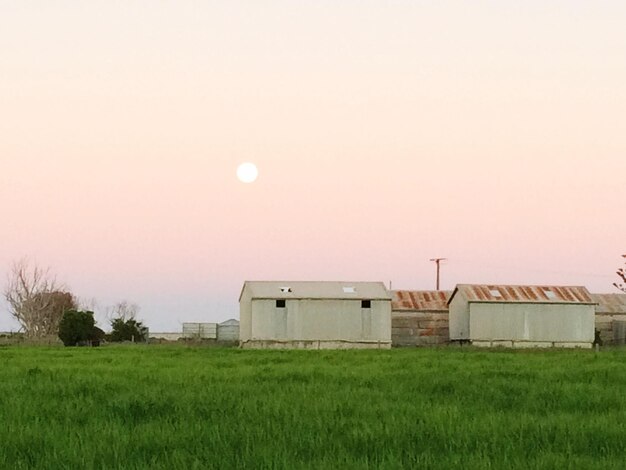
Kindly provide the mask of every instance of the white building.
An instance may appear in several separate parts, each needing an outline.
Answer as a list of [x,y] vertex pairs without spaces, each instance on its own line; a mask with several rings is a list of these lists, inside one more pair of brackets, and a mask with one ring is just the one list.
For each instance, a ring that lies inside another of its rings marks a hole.
[[574,347],[591,348],[594,340],[594,326],[595,304],[586,288],[581,287],[532,286],[474,285],[457,285],[448,302],[450,335],[451,340],[468,341],[477,346],[534,347]]
[[391,348],[391,298],[382,282],[293,282],[245,281],[240,297],[240,346],[246,348],[308,348],[313,349],[336,348]]

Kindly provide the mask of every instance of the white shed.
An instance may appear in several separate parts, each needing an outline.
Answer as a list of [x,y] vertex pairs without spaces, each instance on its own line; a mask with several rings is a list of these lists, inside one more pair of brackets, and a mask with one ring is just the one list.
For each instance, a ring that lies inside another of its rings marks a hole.
[[391,297],[382,282],[333,282],[245,281],[240,297],[240,346],[246,348],[304,348],[315,349],[334,348],[391,348]]
[[468,341],[477,346],[534,347],[574,347],[591,348],[594,340],[594,324],[595,304],[586,288],[582,287],[486,285],[467,285],[463,284],[456,287],[448,301],[450,336],[450,340]]

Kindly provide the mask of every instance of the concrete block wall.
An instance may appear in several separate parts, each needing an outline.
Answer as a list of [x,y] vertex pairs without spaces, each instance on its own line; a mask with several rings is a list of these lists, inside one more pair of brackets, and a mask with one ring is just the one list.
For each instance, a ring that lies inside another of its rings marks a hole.
[[440,312],[429,312],[425,311],[415,312],[400,311],[396,312],[392,312],[392,346],[429,346],[449,343],[449,314]]
[[623,338],[620,329],[615,327],[617,322],[626,322],[626,315],[614,314],[595,314],[595,329],[599,331],[601,340],[603,345],[620,345],[625,343],[625,338]]

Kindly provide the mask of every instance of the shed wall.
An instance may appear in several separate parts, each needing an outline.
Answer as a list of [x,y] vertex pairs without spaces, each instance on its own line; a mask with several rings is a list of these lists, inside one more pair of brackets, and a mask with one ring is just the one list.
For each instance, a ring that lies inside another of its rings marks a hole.
[[470,336],[469,305],[467,301],[463,296],[461,292],[458,292],[451,301],[449,305],[449,332],[450,340],[468,340]]
[[243,336],[244,319],[247,315],[243,301],[241,311],[242,343],[248,341],[289,341],[293,342],[304,341],[329,341],[353,343],[381,343],[391,344],[391,309],[389,300],[371,300],[371,308],[361,308],[361,299],[349,300],[315,299],[287,299],[285,308],[277,308],[275,300],[265,299],[253,299],[250,303],[250,336]]
[[562,304],[525,304],[503,303],[471,303],[469,309],[470,337],[471,341],[490,341],[507,340],[514,341],[592,343],[594,339],[594,305]]
[[247,289],[244,289],[242,296],[240,300],[240,329],[239,333],[240,337],[240,341],[244,342],[250,340],[252,335],[252,307],[251,300],[247,292]]

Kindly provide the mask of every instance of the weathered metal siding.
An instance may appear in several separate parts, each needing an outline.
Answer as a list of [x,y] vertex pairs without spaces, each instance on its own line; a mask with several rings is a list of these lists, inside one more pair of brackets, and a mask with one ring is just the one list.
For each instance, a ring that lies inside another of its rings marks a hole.
[[[249,338],[240,338],[243,346],[247,341],[260,342],[291,342],[296,348],[298,342],[334,342],[349,347],[359,347],[359,343],[373,343],[391,346],[391,309],[389,300],[371,300],[371,308],[361,308],[361,299],[350,300],[338,299],[287,299],[285,308],[276,308],[276,300],[262,299],[252,299],[250,313],[251,334]],[[245,313],[242,305],[241,321],[243,326]]]
[[468,340],[470,336],[469,305],[466,299],[461,295],[457,294],[451,299],[449,306],[449,329],[450,339],[454,341],[459,340]]
[[251,340],[252,330],[252,306],[250,296],[247,290],[244,287],[240,301],[240,329],[239,333],[240,337],[240,342],[245,342]]
[[470,333],[469,337],[473,342],[488,341],[518,341],[555,343],[586,343],[591,344],[594,340],[594,309],[593,305],[571,304],[530,304],[508,303],[470,303],[469,308]]
[[592,300],[597,303],[596,310],[596,314],[613,315],[626,315],[626,294],[591,294]]

